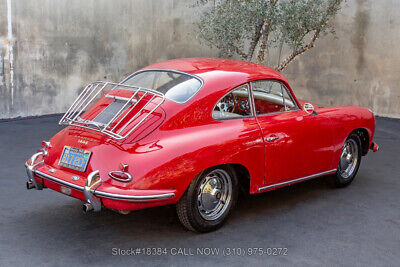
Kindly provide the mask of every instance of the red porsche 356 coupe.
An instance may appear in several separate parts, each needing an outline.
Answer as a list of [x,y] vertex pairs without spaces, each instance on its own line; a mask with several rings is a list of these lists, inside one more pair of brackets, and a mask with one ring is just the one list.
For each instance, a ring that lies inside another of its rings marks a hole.
[[222,225],[232,210],[238,197],[239,188],[243,188],[252,194],[264,192],[313,178],[326,175],[339,187],[349,185],[356,175],[362,157],[371,149],[375,151],[379,148],[373,141],[375,122],[374,114],[367,109],[359,107],[322,107],[297,99],[284,76],[280,73],[264,66],[241,61],[205,58],[171,60],[151,65],[134,73],[119,83],[95,82],[88,85],[61,119],[59,124],[68,126],[48,141],[41,142],[43,147],[26,162],[28,176],[27,189],[49,188],[84,201],[83,208],[85,212],[100,211],[102,207],[118,211],[123,214],[133,210],[175,203],[178,216],[183,225],[190,230],[201,232],[211,231]]

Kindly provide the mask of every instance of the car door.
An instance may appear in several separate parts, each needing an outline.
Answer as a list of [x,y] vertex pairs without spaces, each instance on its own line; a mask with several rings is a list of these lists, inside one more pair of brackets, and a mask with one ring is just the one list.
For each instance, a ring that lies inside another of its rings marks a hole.
[[262,133],[265,146],[265,177],[264,186],[274,185],[305,177],[319,173],[327,170],[331,164],[333,152],[331,130],[326,121],[318,117],[318,115],[309,114],[299,107],[284,84],[275,80],[259,80],[251,83],[254,111]]
[[252,103],[249,84],[246,83],[235,88],[227,93],[216,103],[212,112],[212,117],[218,124],[218,128],[225,136],[217,138],[226,146],[230,148],[227,151],[216,148],[214,155],[221,153],[228,155],[220,155],[219,158],[230,158],[229,161],[240,164],[246,167],[251,177],[250,192],[256,192],[259,186],[263,184],[265,178],[264,153],[264,143],[258,123],[253,113]]

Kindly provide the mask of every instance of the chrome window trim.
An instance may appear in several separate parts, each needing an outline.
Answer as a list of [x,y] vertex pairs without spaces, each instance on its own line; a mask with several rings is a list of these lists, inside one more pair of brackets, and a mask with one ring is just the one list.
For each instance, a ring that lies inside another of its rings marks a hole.
[[278,187],[286,185],[297,182],[304,181],[310,179],[315,178],[329,174],[330,174],[337,171],[337,169],[333,169],[328,171],[327,171],[311,175],[295,179],[287,181],[274,184],[262,187],[259,188],[258,191],[263,191],[267,189]]
[[254,116],[245,116],[241,117],[236,117],[230,118],[218,119],[212,118],[216,121],[227,121],[232,120],[243,119],[247,119],[254,118]]
[[[157,200],[168,199],[173,197],[176,195],[173,193],[169,193],[153,195],[127,195],[108,193],[103,191],[95,190],[94,195],[101,197],[118,200],[130,201],[135,202]],[[67,186],[79,191],[83,192],[84,191],[84,187],[65,181],[37,170],[35,170],[34,173],[39,176],[46,179],[50,180],[59,184]]]
[[263,117],[265,117],[279,114],[284,113],[294,112],[297,111],[301,111],[301,109],[294,109],[296,110],[283,111],[279,111],[275,112],[267,113],[260,115],[257,116],[258,118]]
[[170,69],[163,69],[157,68],[153,68],[151,69],[146,69],[137,71],[131,74],[120,82],[119,84],[123,84],[128,80],[134,76],[141,73],[146,72],[156,71],[167,72],[172,72],[184,75],[187,75],[196,79],[200,82],[200,84],[199,88],[190,98],[183,102],[180,102],[172,100],[168,98],[165,98],[176,103],[183,104],[184,104],[190,101],[194,96],[198,94],[199,91],[203,88],[204,84],[204,83],[203,79],[196,75],[189,73],[181,71]]
[[[216,121],[221,121],[232,120],[248,118],[254,118],[254,112],[252,100],[252,96],[251,87],[249,82],[246,82],[246,83],[239,85],[232,89],[221,97],[215,104],[212,109],[211,114],[212,119]],[[230,118],[218,119],[214,118],[212,113],[219,102],[222,99],[232,92],[234,90],[243,85],[247,85],[248,94],[250,107],[251,115],[246,115],[246,116]]]
[[[274,79],[261,79],[259,80],[255,80],[250,82],[250,87],[252,94],[252,98],[254,109],[255,118],[256,117],[261,117],[279,114],[281,113],[297,111],[298,111],[303,109],[300,109],[297,103],[290,92],[286,86],[282,81]],[[271,81],[279,83],[286,91],[291,100],[295,105],[295,107],[296,109],[291,110],[287,110],[274,112],[261,114],[257,114],[255,108],[255,102],[253,92],[253,87],[252,83],[254,82],[258,82],[259,81]]]

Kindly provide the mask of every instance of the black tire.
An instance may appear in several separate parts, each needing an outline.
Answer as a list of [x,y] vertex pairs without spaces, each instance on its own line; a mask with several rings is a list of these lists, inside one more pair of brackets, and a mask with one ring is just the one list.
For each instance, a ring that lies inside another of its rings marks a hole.
[[[190,184],[184,194],[176,205],[177,214],[182,224],[189,230],[202,233],[213,231],[221,227],[225,223],[237,201],[238,193],[238,178],[233,168],[229,166],[218,166],[207,169],[196,176]],[[201,190],[201,186],[208,177],[211,177],[208,175],[221,170],[228,174],[231,182],[231,192],[229,200],[229,203],[224,204],[223,209],[220,213],[219,217],[215,219],[205,219],[201,213],[199,205],[199,194]]]
[[[351,133],[346,140],[342,151],[341,156],[337,170],[337,171],[331,178],[332,185],[336,187],[345,187],[349,185],[354,179],[358,171],[361,161],[362,156],[362,152],[361,141],[358,135],[354,133]],[[357,151],[358,152],[354,153],[357,157],[357,162],[355,163],[353,168],[352,168],[350,173],[347,173],[343,171],[341,162],[346,159],[342,156],[344,155],[345,146],[349,143],[353,144],[357,146]]]

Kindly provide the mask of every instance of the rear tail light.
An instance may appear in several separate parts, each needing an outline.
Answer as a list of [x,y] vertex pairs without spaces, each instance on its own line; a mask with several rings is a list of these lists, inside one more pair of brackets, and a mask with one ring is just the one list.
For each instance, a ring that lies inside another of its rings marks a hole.
[[48,149],[52,147],[51,143],[48,141],[42,141],[42,144],[43,148],[39,149],[38,152],[43,152],[43,157],[46,157],[48,154]]
[[48,141],[42,141],[42,146],[46,148],[51,148],[52,146],[50,142]]
[[126,172],[122,171],[111,171],[110,173],[109,171],[109,176],[113,179],[122,182],[130,182],[132,179],[132,175]]

